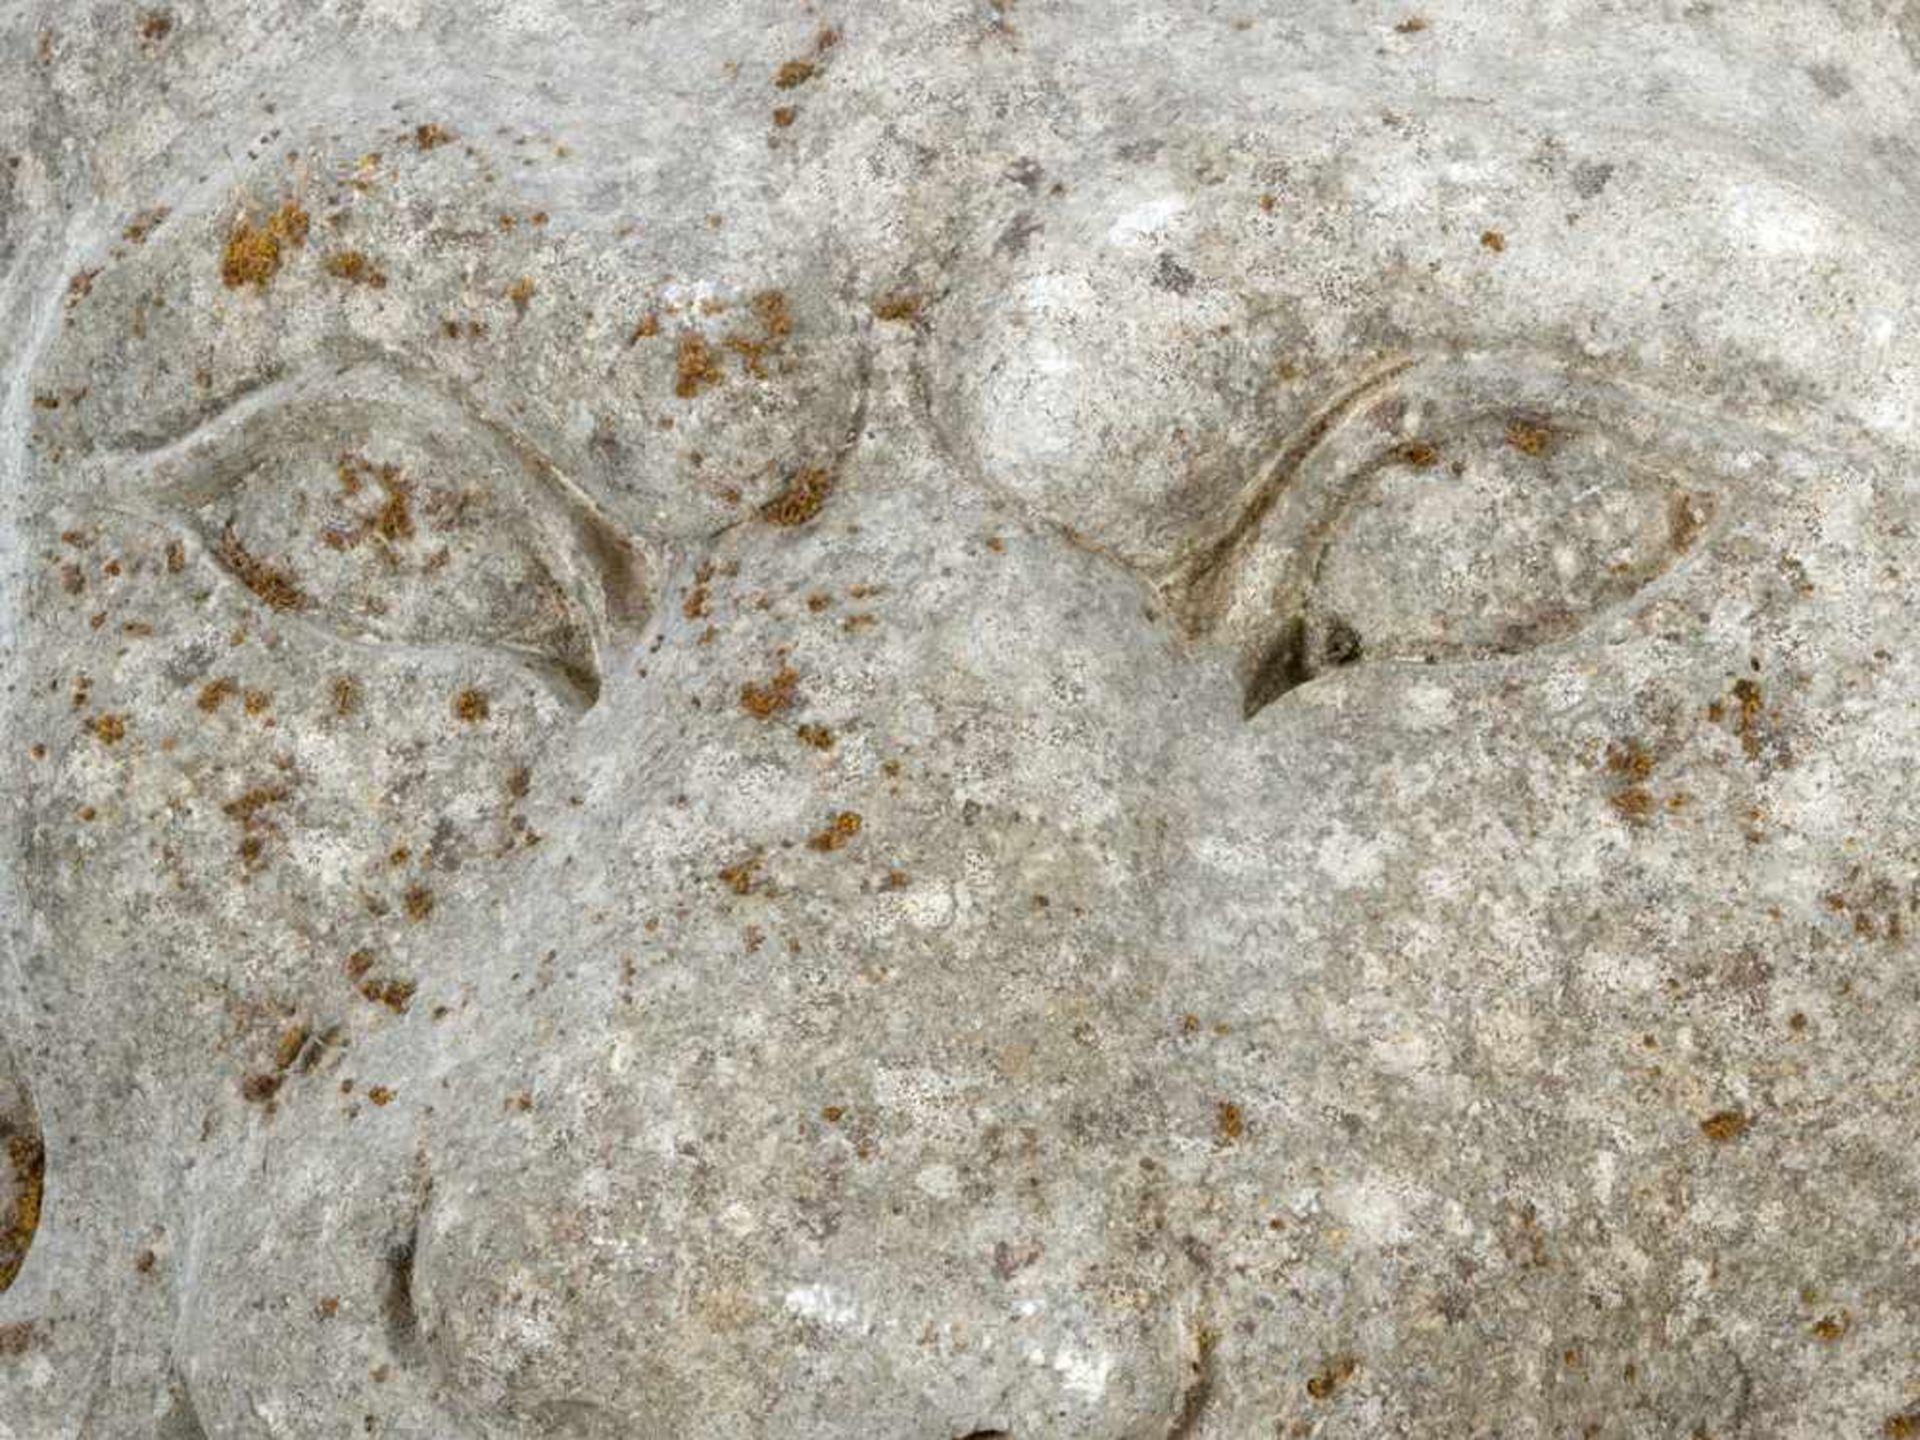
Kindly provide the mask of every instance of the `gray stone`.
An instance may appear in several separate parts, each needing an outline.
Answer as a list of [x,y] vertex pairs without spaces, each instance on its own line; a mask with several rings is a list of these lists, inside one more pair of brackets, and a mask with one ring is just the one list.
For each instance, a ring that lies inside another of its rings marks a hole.
[[1177,1437],[1920,1436],[1920,892],[1915,525],[1920,522],[1920,31],[1911,6],[1837,0],[1110,6],[1071,0],[838,5],[185,0],[152,7],[0,6],[0,610],[7,820],[0,877],[0,1440]]

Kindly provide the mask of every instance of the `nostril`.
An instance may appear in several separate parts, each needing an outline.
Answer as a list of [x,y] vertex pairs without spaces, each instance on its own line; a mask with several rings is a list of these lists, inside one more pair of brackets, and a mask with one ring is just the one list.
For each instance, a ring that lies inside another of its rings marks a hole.
[[972,1431],[966,1434],[955,1438],[955,1440],[1013,1440],[1011,1432],[998,1429],[984,1429]]

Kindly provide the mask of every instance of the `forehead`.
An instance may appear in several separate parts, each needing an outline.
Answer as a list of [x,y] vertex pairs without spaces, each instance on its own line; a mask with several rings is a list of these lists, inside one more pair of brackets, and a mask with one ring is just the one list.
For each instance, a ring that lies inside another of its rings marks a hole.
[[[1141,10],[1116,22],[1081,4],[998,6],[993,27],[932,8],[853,6],[815,13],[746,2],[683,14],[587,8],[562,18],[513,4],[458,18],[390,5],[356,31],[254,46],[223,72],[220,104],[151,167],[134,203],[73,259],[79,292],[36,374],[36,393],[87,401],[42,421],[59,449],[141,447],[179,436],[277,374],[373,351],[402,355],[514,422],[636,529],[686,536],[724,524],[841,442],[860,386],[860,333],[872,297],[901,281],[957,297],[946,331],[969,351],[939,372],[952,380],[1010,350],[1075,392],[1162,430],[1209,423],[1208,409],[1253,383],[1217,351],[1279,323],[1282,343],[1330,354],[1416,331],[1468,344],[1536,343],[1632,357],[1662,383],[1699,383],[1703,357],[1747,359],[1770,388],[1839,398],[1857,420],[1899,437],[1911,412],[1911,203],[1902,183],[1912,78],[1898,29],[1846,4],[1812,3],[1723,16],[1566,3],[1522,14],[1434,5],[1419,13],[1328,3],[1192,20]],[[268,284],[224,284],[222,268],[236,225],[261,225],[292,199],[311,225]],[[1188,413],[1168,412],[1166,345],[1190,346],[1201,373]],[[916,264],[914,252],[953,223],[973,231],[947,265]],[[771,337],[752,306],[777,295],[787,333]],[[988,432],[999,422],[961,398],[961,424]],[[1063,425],[1046,442],[1056,448],[1085,438]]]
[[[729,524],[795,472],[825,462],[842,442],[857,395],[866,271],[885,272],[890,251],[884,238],[850,245],[886,146],[867,145],[854,165],[821,159],[850,127],[836,76],[862,62],[837,25],[791,8],[752,4],[681,14],[588,11],[557,23],[512,6],[466,17],[474,34],[424,9],[331,37],[312,32],[250,49],[219,79],[222,101],[143,167],[128,167],[122,203],[72,231],[65,312],[32,371],[40,459],[138,453],[179,440],[273,381],[372,360],[454,391],[577,479],[633,531],[682,538]],[[204,23],[179,27],[180,44],[221,44]],[[866,47],[885,50],[885,27],[876,18],[862,33]],[[129,158],[108,125],[113,164]]]

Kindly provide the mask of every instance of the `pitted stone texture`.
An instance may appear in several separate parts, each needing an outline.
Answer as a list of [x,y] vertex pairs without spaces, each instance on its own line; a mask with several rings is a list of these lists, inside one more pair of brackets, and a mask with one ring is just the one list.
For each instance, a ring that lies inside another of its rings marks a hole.
[[188,4],[15,9],[0,24],[0,282],[8,847],[0,875],[0,1437],[624,1439],[1920,1435],[1916,717],[1915,25],[1873,4],[1163,7],[1001,0],[943,5]]

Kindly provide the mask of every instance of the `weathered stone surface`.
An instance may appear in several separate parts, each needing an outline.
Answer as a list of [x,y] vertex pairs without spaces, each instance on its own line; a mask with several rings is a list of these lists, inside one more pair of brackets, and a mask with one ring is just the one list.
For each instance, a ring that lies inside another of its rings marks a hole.
[[8,845],[0,865],[0,1437],[526,1437],[1803,1437],[1920,1435],[1920,869],[1915,552],[1920,454],[1920,20],[1866,0],[1112,6],[1035,0],[837,6],[185,0],[144,10],[15,4],[0,15],[0,488]]

